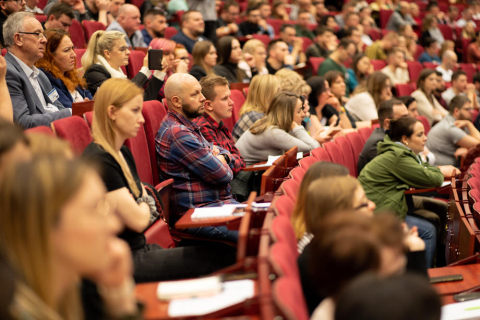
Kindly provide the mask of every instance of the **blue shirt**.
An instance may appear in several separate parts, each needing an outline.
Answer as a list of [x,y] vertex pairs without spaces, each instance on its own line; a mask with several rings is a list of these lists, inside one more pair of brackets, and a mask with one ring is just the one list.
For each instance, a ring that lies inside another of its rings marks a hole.
[[438,56],[438,55],[433,56],[433,57],[429,55],[425,50],[420,56],[418,59],[418,61],[422,63],[427,62],[438,62],[439,64],[441,63],[441,59]]
[[150,35],[146,29],[142,29],[144,30],[141,30],[142,36],[143,34],[143,39],[146,45],[148,46],[153,39]]
[[198,38],[198,40],[194,40],[188,37],[181,31],[178,32],[178,33],[171,38],[171,40],[181,44],[185,46],[186,50],[191,54],[194,46],[197,41],[201,41],[205,40],[201,37]]

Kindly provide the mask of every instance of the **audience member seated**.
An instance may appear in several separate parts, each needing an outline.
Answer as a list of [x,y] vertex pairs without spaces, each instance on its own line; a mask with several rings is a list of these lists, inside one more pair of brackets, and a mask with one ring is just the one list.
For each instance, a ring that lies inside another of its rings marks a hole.
[[78,75],[76,68],[76,56],[73,44],[67,32],[60,29],[52,29],[45,32],[47,40],[43,58],[39,59],[34,65],[41,69],[45,74],[58,95],[58,99],[65,108],[72,108],[72,103],[93,100],[91,93],[86,88],[86,81]]
[[436,41],[437,45],[440,46],[443,44],[444,40],[443,34],[441,32],[438,27],[438,23],[436,18],[435,16],[428,14],[423,20],[422,33],[420,39],[420,44],[424,46],[425,47],[430,46],[426,39],[430,38]]
[[373,41],[369,34],[371,33],[372,27],[371,18],[364,18],[360,21],[360,25],[363,27],[363,31],[361,34],[361,40],[367,47],[372,45],[373,43]]
[[[397,214],[410,228],[414,226],[418,227],[418,234],[425,242],[427,267],[433,267],[437,233],[434,225],[431,222],[406,213],[413,213],[416,209],[410,197],[404,194],[410,188],[432,188],[439,187],[443,182],[445,178],[449,178],[454,170],[458,171],[452,166],[433,167],[428,163],[421,160],[418,156],[424,149],[427,138],[424,133],[424,127],[419,120],[408,117],[402,117],[395,120],[391,120],[389,130],[383,141],[378,144],[378,155],[364,167],[359,176],[359,180],[364,188],[368,198],[376,203],[378,212],[386,210]],[[446,212],[434,212],[440,216],[446,214]]]
[[305,10],[301,9],[298,15],[298,24],[295,25],[296,35],[298,37],[303,37],[308,38],[314,41],[315,35],[309,28],[309,23],[310,25],[312,18],[311,20],[312,14],[307,10]]
[[[356,49],[355,44],[350,40],[346,39],[342,39],[338,45],[337,49],[331,53],[329,57],[321,64],[318,70],[318,75],[322,76],[329,71],[338,71],[342,73],[347,77],[347,70],[344,63],[349,60],[354,56]],[[347,88],[347,97],[350,91]],[[347,85],[349,85],[348,80],[347,81]]]
[[450,26],[453,30],[454,29],[457,27],[457,22],[459,15],[459,11],[458,7],[452,5],[448,7],[447,15],[445,17],[446,24]]
[[43,32],[42,26],[32,13],[22,12],[10,15],[3,27],[4,40],[7,47],[8,52],[5,57],[7,65],[6,81],[13,107],[14,121],[26,129],[42,125],[49,126],[52,121],[70,116],[72,110],[64,107],[61,103],[55,90],[53,90],[49,81],[45,74],[34,66],[35,62],[44,57],[44,51],[47,41]]
[[40,15],[43,15],[44,13],[42,9],[38,8],[37,4],[38,2],[38,0],[27,0],[25,6],[25,12],[29,12]]
[[124,3],[125,5],[125,0],[110,0],[109,15],[114,19],[116,19],[118,15],[118,12],[120,8]]
[[418,107],[416,99],[411,96],[402,96],[398,98],[398,99],[403,102],[403,103],[407,108],[409,117],[417,118],[419,116],[418,111]]
[[404,54],[399,48],[393,48],[388,54],[388,65],[381,70],[381,71],[389,77],[392,85],[394,86],[398,84],[405,84],[410,82],[410,80],[407,63],[405,61]]
[[474,109],[470,99],[465,95],[458,95],[453,98],[449,104],[450,113],[445,116],[439,123],[432,127],[428,135],[427,147],[434,153],[437,165],[453,165],[459,168],[461,157],[465,156],[469,149],[474,147],[480,143],[480,134],[473,124],[472,113]]
[[420,20],[420,9],[417,3],[413,2],[411,2],[410,5],[410,9],[412,17],[417,21],[417,19]]
[[462,70],[456,70],[452,76],[452,86],[444,92],[442,93],[442,97],[445,101],[448,106],[454,97],[458,95],[467,95],[471,102],[473,108],[478,109],[478,105],[477,98],[475,90],[475,84],[468,84],[466,73]]
[[377,71],[371,74],[368,78],[365,86],[357,88],[357,94],[350,98],[345,107],[356,120],[367,121],[378,119],[378,115],[377,110],[381,102],[391,99],[392,97],[391,87],[392,87],[389,77],[382,72]]
[[140,13],[139,8],[131,4],[123,4],[119,10],[117,18],[108,26],[107,31],[117,31],[123,33],[128,47],[148,47],[144,40],[142,32],[138,29],[141,23],[140,17]]
[[258,74],[269,74],[269,73],[266,67],[266,59],[267,55],[265,46],[263,42],[257,39],[249,39],[243,46],[243,56],[242,60],[238,63],[238,67],[247,77],[243,79],[249,78],[250,80],[253,76],[252,69],[247,61],[252,57],[254,61],[249,63],[255,66]]
[[306,51],[306,55],[307,61],[311,57],[320,57],[327,58],[331,53],[330,48],[329,50],[328,45],[331,41],[331,38],[334,37],[333,31],[325,26],[319,26],[316,30],[316,35],[314,39],[314,43],[309,46]]
[[201,36],[205,30],[205,23],[202,14],[198,11],[190,10],[183,14],[182,19],[181,30],[175,35],[171,39],[171,40],[184,45],[188,52],[191,53],[196,42],[206,40],[206,39]]
[[[170,209],[172,213],[171,222],[175,223],[188,209],[200,206],[216,206],[237,203],[232,196],[229,184],[233,178],[231,155],[229,151],[212,145],[206,141],[200,133],[200,128],[192,121],[204,113],[204,108],[205,99],[201,92],[202,88],[198,82],[193,76],[186,74],[173,74],[168,80],[165,87],[165,93],[168,109],[168,113],[162,122],[156,138],[156,150],[161,180],[174,179],[170,201]],[[232,241],[236,241],[239,232],[229,230],[225,227],[207,227],[195,230],[189,229],[184,230],[195,235]]]
[[352,27],[348,28],[345,32],[345,37],[343,38],[353,41],[356,46],[356,53],[359,53],[364,51],[365,44],[362,42],[361,37],[361,33],[362,26],[357,26],[359,27]]
[[267,30],[270,39],[274,39],[275,35],[275,31],[272,26],[267,23],[266,19],[271,19],[272,11],[270,3],[265,1],[257,2],[260,11],[261,19],[258,24],[259,24],[262,29]]
[[314,16],[317,24],[321,24],[319,22],[324,15],[328,14],[328,10],[325,6],[325,4],[324,0],[316,0],[311,3],[315,6],[316,12]]
[[441,63],[441,61],[438,55],[439,50],[439,46],[436,40],[432,38],[431,38],[426,37],[424,41],[424,47],[425,51],[419,56],[418,61],[422,63],[426,62],[435,63]]
[[453,72],[453,67],[454,69],[457,63],[457,56],[455,52],[450,50],[446,50],[443,54],[442,56],[442,60],[441,65],[440,65],[435,69],[438,71],[442,73],[442,77],[445,82],[450,82]]
[[425,279],[418,275],[407,273],[403,275],[395,275],[387,278],[372,274],[359,277],[354,280],[342,290],[336,299],[335,320],[347,320],[355,318],[357,320],[381,320],[385,319],[396,320],[440,320],[441,316],[441,308],[442,304],[439,295]]
[[25,10],[25,4],[26,4],[25,0],[18,0],[16,1],[1,1],[0,4],[0,43],[3,48],[7,47],[4,40],[3,29],[3,27],[6,21],[9,16],[16,12],[23,11]]
[[144,27],[141,31],[144,41],[147,47],[153,39],[158,38],[164,38],[164,34],[167,27],[167,23],[166,18],[161,11],[154,9],[146,11],[143,17]]
[[242,50],[239,41],[235,38],[231,36],[224,36],[217,42],[218,63],[212,68],[215,74],[226,78],[231,83],[249,83],[252,77],[253,77],[259,72],[256,66],[256,62],[252,55],[247,55],[245,61],[250,68],[251,77],[248,76],[243,70],[238,67],[238,65],[242,58]]
[[268,30],[259,24],[262,19],[258,5],[250,6],[247,10],[247,19],[239,24],[239,35],[244,36],[250,36],[254,34],[260,34],[269,35]]
[[316,13],[316,9],[311,0],[299,0],[297,1],[296,1],[290,5],[291,10],[290,15],[290,19],[288,19],[292,21],[296,21],[300,18],[300,14],[302,11],[306,11],[312,14],[310,15],[309,19],[309,23],[316,23],[314,15]]
[[335,16],[335,19],[337,23],[340,28],[343,28],[345,25],[346,18],[349,13],[357,13],[356,6],[354,3],[344,3],[342,6],[341,12]]
[[444,99],[443,99],[442,95],[446,89],[446,83],[443,79],[443,75],[440,71],[436,70],[435,71],[437,83],[436,89],[433,92],[433,94],[436,99],[443,108],[448,111],[448,106]]
[[50,10],[46,21],[42,24],[45,30],[50,29],[61,29],[68,32],[72,24],[72,20],[74,19],[74,15],[72,9],[67,5],[63,3],[58,3],[53,5]]
[[471,9],[471,8],[466,7],[462,13],[462,18],[456,21],[456,26],[460,28],[463,28],[467,23],[468,22],[472,23],[475,27],[476,28],[477,26],[475,22],[473,20],[473,13]]
[[252,79],[245,102],[240,110],[240,118],[235,125],[233,131],[232,135],[235,142],[242,136],[244,132],[248,131],[256,121],[264,117],[267,112],[274,95],[280,91],[280,82],[279,78],[273,75],[258,75]]
[[348,79],[349,91],[352,92],[359,86],[365,86],[368,76],[374,72],[373,66],[371,63],[369,58],[362,53],[359,53],[354,56],[352,60],[351,67],[347,70],[348,74]]
[[346,93],[345,74],[338,71],[329,71],[324,75],[325,80],[329,85],[330,91],[335,98],[338,99],[339,103],[336,109],[338,113],[337,115],[340,120],[339,124],[342,129],[346,129],[357,128],[355,119],[353,118],[347,110],[345,110],[344,105],[348,102],[349,98],[345,97]]
[[268,44],[267,51],[266,67],[270,75],[271,74],[275,74],[279,70],[283,68],[287,68],[288,69],[293,70],[293,65],[295,64],[295,60],[293,56],[289,54],[288,46],[283,40],[279,39],[275,39]]
[[216,24],[216,33],[217,39],[227,35],[235,36],[239,30],[239,26],[236,23],[240,15],[240,6],[235,0],[225,1],[220,16],[217,20]]
[[362,151],[359,156],[357,166],[357,172],[360,173],[367,164],[377,156],[377,146],[379,142],[383,141],[387,131],[389,128],[391,119],[397,119],[401,117],[410,116],[407,108],[401,100],[391,99],[382,102],[379,107],[378,112],[378,118],[380,126],[379,128],[374,129],[371,135],[364,144]]
[[475,41],[476,37],[476,36],[475,28],[472,23],[468,22],[463,29],[461,34],[461,38],[462,40],[466,40]]
[[290,54],[294,59],[295,64],[306,63],[306,57],[303,51],[303,39],[296,36],[296,30],[294,26],[290,24],[283,24],[280,29],[280,39],[284,41],[288,46],[288,50]]
[[0,57],[0,95],[2,98],[0,101],[0,118],[13,123],[13,108],[11,98],[9,92],[8,86],[6,81],[7,63],[4,57]]
[[[150,44],[151,49],[163,50],[163,56],[168,64],[165,80],[166,81],[171,74],[176,73],[188,73],[189,57],[185,47],[181,44],[177,44],[173,41],[163,38],[155,38]],[[178,56],[176,55],[177,50],[180,55]],[[161,94],[162,99],[164,94]]]
[[214,45],[208,40],[198,42],[194,45],[192,54],[193,58],[194,64],[189,73],[193,76],[199,81],[202,78],[208,75],[209,76],[214,75],[213,68],[216,64],[217,60],[217,51]]
[[[100,30],[93,34],[86,51],[82,58],[82,65],[85,72],[85,78],[87,82],[87,89],[94,95],[99,87],[108,79],[113,78],[127,78],[120,67],[128,64],[128,57],[130,53],[125,38],[125,34],[118,31],[104,31]],[[140,72],[131,80],[140,87],[146,87],[144,95],[145,101],[153,100],[157,98],[158,92],[162,88],[168,64],[164,58],[162,62],[163,70],[157,70],[153,72],[153,77],[149,80],[152,73],[147,67],[148,63],[148,56],[147,54]]]
[[339,29],[339,27],[336,21],[334,16],[330,15],[324,15],[319,24],[320,25],[328,27],[330,29],[335,31]]
[[283,0],[277,0],[273,2],[273,10],[271,18],[273,19],[277,19],[285,21],[289,21],[290,19],[288,14],[286,10],[285,4]]
[[399,1],[398,9],[394,11],[390,17],[386,26],[386,29],[398,32],[400,31],[400,27],[406,25],[413,26],[417,24],[410,14],[410,4],[405,1]]
[[[118,236],[128,242],[131,249],[134,263],[134,276],[136,282],[146,282],[177,279],[210,273],[218,266],[227,266],[231,257],[213,257],[214,252],[196,247],[187,247],[164,250],[156,245],[146,244],[143,232],[150,223],[151,217],[157,210],[154,199],[147,193],[138,176],[137,170],[134,159],[129,149],[123,145],[126,139],[135,137],[144,120],[141,111],[143,103],[142,90],[126,79],[110,79],[100,88],[96,96],[93,123],[92,128],[94,141],[88,145],[83,153],[83,157],[97,162],[101,169],[101,175],[109,193],[107,198],[115,208],[120,219],[124,224],[124,229]],[[199,252],[204,251],[210,258]]]
[[106,27],[113,20],[112,16],[108,14],[110,4],[110,0],[87,0],[83,1],[65,0],[49,0],[47,4],[43,10],[47,15],[51,13],[50,12],[52,6],[58,3],[64,3],[70,6],[73,11],[76,20],[80,22],[84,20],[93,20],[97,21],[101,23]]
[[417,41],[418,40],[418,36],[413,30],[412,26],[409,24],[404,24],[406,25],[401,25],[398,30],[398,32],[399,36],[403,36],[407,40],[409,39]]
[[386,57],[386,52],[390,51],[394,47],[398,46],[398,34],[394,32],[389,32],[380,40],[375,41],[372,45],[366,48],[365,53],[371,60],[386,60],[387,56]]
[[476,64],[480,64],[480,31],[476,32],[476,37],[475,41],[469,44],[467,50],[467,62],[469,63]]
[[291,220],[298,243],[297,247],[299,255],[303,252],[304,248],[308,245],[313,237],[312,233],[306,233],[305,218],[305,210],[307,191],[310,185],[316,180],[329,177],[348,176],[349,170],[344,166],[331,162],[319,161],[311,165],[305,174],[301,182],[299,190],[296,199],[295,207],[291,216]]
[[417,102],[419,115],[426,116],[431,126],[435,121],[439,121],[446,115],[446,111],[440,104],[434,96],[434,92],[437,87],[437,77],[435,71],[432,69],[423,69],[420,73],[419,77],[417,81],[417,90],[410,95],[415,98]]
[[360,20],[358,14],[354,12],[350,12],[346,15],[345,19],[345,23],[342,29],[341,29],[336,33],[337,39],[341,39],[347,36],[347,31],[351,29],[352,28],[357,28],[359,24]]
[[438,3],[434,1],[430,2],[429,2],[426,8],[426,11],[427,15],[432,15],[438,23],[439,24],[446,24],[445,17],[445,13],[441,11],[440,10]]
[[298,152],[308,152],[321,145],[316,139],[312,138],[301,124],[305,115],[302,103],[298,95],[290,92],[280,92],[274,96],[267,111],[266,116],[258,121],[236,141],[236,146],[248,166],[258,162],[267,160],[269,155],[279,155],[295,146],[298,146]]

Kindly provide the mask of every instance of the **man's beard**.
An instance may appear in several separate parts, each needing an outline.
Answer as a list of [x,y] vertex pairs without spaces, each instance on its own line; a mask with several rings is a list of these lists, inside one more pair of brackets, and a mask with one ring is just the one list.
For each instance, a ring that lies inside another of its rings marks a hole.
[[197,37],[201,37],[199,36],[203,35],[204,31],[205,30],[199,31],[200,30],[196,30],[192,32],[193,36]]
[[154,33],[156,38],[164,38],[164,32],[160,32],[153,30],[153,34]]
[[200,111],[200,110],[198,107],[195,111],[189,104],[182,104],[182,110],[187,118],[190,119],[194,119],[200,117],[202,114],[203,116],[204,111]]

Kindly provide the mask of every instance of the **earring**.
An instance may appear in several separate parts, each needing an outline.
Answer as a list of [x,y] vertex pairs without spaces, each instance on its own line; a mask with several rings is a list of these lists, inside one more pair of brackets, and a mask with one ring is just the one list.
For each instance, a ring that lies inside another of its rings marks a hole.
[[408,142],[407,141],[406,146],[408,146]]

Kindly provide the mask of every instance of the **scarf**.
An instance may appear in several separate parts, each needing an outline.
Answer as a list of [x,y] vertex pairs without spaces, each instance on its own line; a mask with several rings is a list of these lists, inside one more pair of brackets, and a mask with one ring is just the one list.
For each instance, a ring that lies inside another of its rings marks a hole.
[[110,66],[110,65],[106,59],[102,56],[101,55],[97,55],[97,60],[98,60],[97,64],[101,65],[107,69],[112,78],[122,78],[126,79],[127,77],[123,72],[121,68],[118,68],[118,70],[116,70]]

